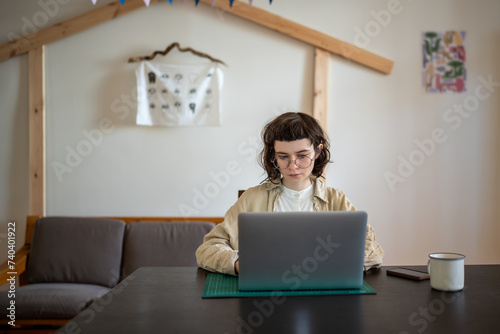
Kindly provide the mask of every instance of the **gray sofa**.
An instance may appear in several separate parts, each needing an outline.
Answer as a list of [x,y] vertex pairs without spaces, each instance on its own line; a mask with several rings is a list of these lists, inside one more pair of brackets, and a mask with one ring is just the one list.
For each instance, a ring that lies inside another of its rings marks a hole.
[[[58,326],[75,316],[141,266],[196,266],[195,250],[202,242],[204,236],[215,226],[214,222],[204,221],[136,221],[131,223],[118,219],[72,217],[46,217],[37,219],[26,268],[26,285],[16,288],[15,295],[15,312],[16,324],[27,318],[32,325],[34,319],[39,319],[41,324],[50,323],[49,319],[60,320],[52,323]],[[5,311],[11,299],[4,290],[0,295],[0,307]]]

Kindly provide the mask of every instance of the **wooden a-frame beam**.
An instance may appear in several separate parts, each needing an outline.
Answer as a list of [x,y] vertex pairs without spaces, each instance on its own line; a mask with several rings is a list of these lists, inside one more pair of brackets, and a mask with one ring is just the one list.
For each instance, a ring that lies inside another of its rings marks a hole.
[[44,216],[46,208],[45,185],[46,187],[45,174],[45,95],[44,62],[44,46],[29,50],[29,134],[29,190],[29,211],[30,215],[35,215]]
[[[251,6],[243,2],[235,1],[232,7],[225,1],[217,1],[214,6],[222,10],[297,39],[330,52],[337,55],[361,64],[386,74],[391,72],[393,65],[393,61],[327,35],[266,11],[255,6]],[[123,15],[145,6],[143,0],[127,0],[124,5],[117,1],[74,18],[10,42],[0,46],[0,61],[25,53],[32,49],[36,48]],[[204,4],[211,5],[211,0],[201,0]],[[152,4],[160,0],[151,0]]]
[[[232,8],[227,1],[216,1],[214,6],[227,12],[279,32],[335,54],[386,74],[391,72],[394,62],[390,60],[345,42],[279,16],[266,11],[257,7],[248,5],[247,3],[239,1],[234,1]],[[200,0],[200,1],[211,6],[211,0]]]
[[[52,26],[7,43],[0,46],[0,61],[28,52],[32,49],[37,48],[92,27],[129,13],[145,6],[143,0],[127,0],[123,5],[118,1],[88,12],[77,17]],[[160,0],[151,0],[152,4]]]
[[312,114],[320,123],[325,130],[328,128],[328,100],[329,74],[329,68],[330,54],[329,52],[319,48],[315,48],[314,65],[313,94],[313,109]]

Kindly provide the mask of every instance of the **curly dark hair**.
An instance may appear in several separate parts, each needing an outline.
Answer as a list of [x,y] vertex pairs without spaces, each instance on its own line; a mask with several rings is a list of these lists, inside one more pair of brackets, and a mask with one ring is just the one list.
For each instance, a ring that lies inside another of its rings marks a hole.
[[309,139],[317,153],[319,149],[319,145],[324,145],[317,159],[315,160],[312,174],[317,177],[321,177],[326,166],[330,161],[329,141],[328,137],[317,120],[313,117],[304,113],[292,112],[288,112],[280,115],[269,122],[262,131],[261,135],[264,146],[259,155],[259,163],[267,173],[267,177],[263,182],[268,181],[273,182],[280,177],[281,173],[275,166],[273,162],[275,158],[275,148],[274,150],[275,141],[293,141],[303,139]]

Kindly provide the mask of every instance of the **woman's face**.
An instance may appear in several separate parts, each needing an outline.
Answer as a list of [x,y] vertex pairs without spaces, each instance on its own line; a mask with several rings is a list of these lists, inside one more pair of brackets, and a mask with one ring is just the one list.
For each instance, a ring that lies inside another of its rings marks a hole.
[[301,140],[289,141],[275,141],[274,146],[276,163],[283,177],[283,185],[293,190],[299,191],[308,187],[311,183],[310,176],[314,167],[314,160],[318,157],[323,145],[319,145],[318,149],[316,152],[309,139],[299,139]]

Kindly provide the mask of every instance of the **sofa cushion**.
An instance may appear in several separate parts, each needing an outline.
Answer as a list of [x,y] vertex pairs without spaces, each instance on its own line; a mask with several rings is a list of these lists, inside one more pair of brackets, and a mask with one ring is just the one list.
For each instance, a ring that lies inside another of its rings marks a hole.
[[60,217],[46,217],[37,219],[27,269],[27,279],[29,284],[50,282],[95,284],[110,287],[117,284],[120,277],[120,271],[125,223],[120,220],[92,218]]
[[10,300],[15,300],[15,313],[16,319],[55,318],[69,319],[74,317],[92,303],[96,299],[102,296],[110,290],[110,288],[97,285],[66,283],[41,283],[37,284],[31,284],[16,288],[15,299],[9,299],[6,291],[0,292],[0,309],[5,310],[9,306]]
[[124,278],[140,267],[147,266],[176,266],[180,267],[193,266],[197,266],[195,254],[196,249],[202,244],[203,238],[216,224],[209,222],[136,222],[128,224],[125,231],[123,261],[122,272]]

